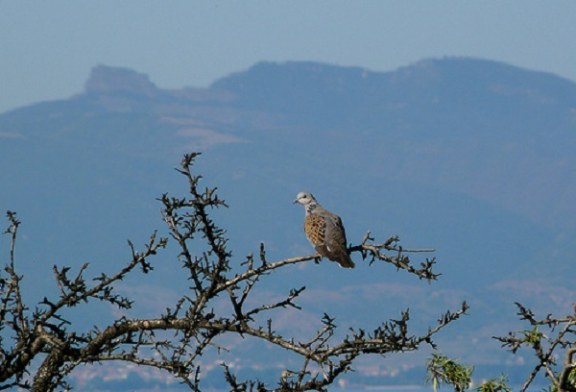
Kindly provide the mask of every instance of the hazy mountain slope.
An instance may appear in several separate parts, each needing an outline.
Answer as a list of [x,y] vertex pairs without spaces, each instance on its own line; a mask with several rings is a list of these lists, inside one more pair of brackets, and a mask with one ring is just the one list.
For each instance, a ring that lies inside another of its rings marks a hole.
[[493,62],[465,59],[428,60],[384,75],[355,68],[342,68],[309,63],[261,64],[243,73],[236,74],[215,83],[213,88],[234,92],[241,107],[265,109],[283,116],[287,126],[292,126],[289,137],[315,145],[346,147],[346,151],[333,152],[361,158],[352,160],[367,169],[374,168],[382,177],[407,180],[450,189],[500,205],[549,225],[574,227],[574,208],[575,160],[566,147],[576,145],[576,84],[552,75],[532,72]]
[[[493,62],[469,59],[428,60],[387,73],[312,63],[263,63],[219,80],[207,89],[164,90],[154,85],[146,76],[130,70],[99,66],[94,69],[83,92],[66,100],[39,103],[0,115],[0,208],[18,211],[24,223],[18,250],[19,261],[31,291],[30,298],[41,298],[51,280],[51,264],[92,262],[95,276],[101,270],[109,271],[129,256],[126,238],[142,244],[155,228],[163,228],[156,199],[164,192],[185,192],[185,187],[174,170],[183,152],[204,150],[197,166],[208,185],[216,185],[232,208],[217,214],[229,233],[238,263],[263,240],[272,259],[312,252],[301,230],[303,210],[291,203],[297,191],[311,190],[326,207],[342,215],[351,242],[358,242],[368,229],[381,240],[398,233],[407,247],[435,247],[441,279],[429,286],[386,266],[368,267],[361,262],[355,271],[344,271],[327,262],[291,269],[266,281],[264,289],[281,293],[296,285],[310,288],[303,298],[307,321],[326,309],[344,324],[396,316],[407,305],[422,328],[448,307],[467,299],[472,305],[470,317],[444,342],[448,349],[477,363],[500,361],[503,355],[489,339],[514,325],[514,299],[545,312],[568,310],[576,295],[571,275],[576,227],[576,163],[573,151],[576,140],[576,85],[569,80]],[[165,304],[157,299],[173,298],[187,283],[176,284],[180,272],[171,252],[161,255],[153,278],[126,282],[125,290],[139,292],[142,312],[163,311]],[[0,249],[7,249],[4,235]]]

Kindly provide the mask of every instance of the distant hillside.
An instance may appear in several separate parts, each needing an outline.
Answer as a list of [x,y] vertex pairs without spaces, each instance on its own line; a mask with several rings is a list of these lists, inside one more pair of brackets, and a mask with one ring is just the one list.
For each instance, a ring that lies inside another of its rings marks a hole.
[[[182,144],[174,141],[158,142],[168,134],[176,135],[176,139],[203,148],[221,144],[259,141],[299,149],[304,137],[308,145],[346,145],[349,156],[361,156],[355,168],[378,168],[374,174],[449,189],[507,209],[548,226],[575,228],[576,203],[574,204],[576,176],[572,147],[576,142],[576,84],[553,75],[529,71],[490,61],[450,58],[439,60],[428,60],[388,73],[377,73],[358,68],[339,67],[313,63],[260,63],[248,70],[220,79],[209,89],[186,89],[171,91],[158,89],[146,76],[130,70],[101,66],[95,67],[83,93],[68,100],[40,104],[3,114],[0,124],[6,135],[35,135],[39,133],[51,138],[63,134],[62,122],[67,122],[65,129],[78,129],[68,136],[85,140],[84,130],[94,128],[93,137],[103,137],[116,126],[114,120],[123,123],[120,133],[142,150],[166,145],[168,155],[172,146]],[[135,136],[150,128],[142,144]],[[380,148],[385,148],[386,154],[379,154]]]
[[[355,271],[342,271],[327,263],[311,264],[265,283],[271,292],[305,284],[311,293],[305,298],[305,322],[324,310],[317,299],[324,298],[329,311],[342,323],[373,320],[375,314],[395,318],[403,307],[413,308],[418,325],[424,326],[447,308],[465,299],[472,304],[471,314],[444,343],[447,351],[478,364],[504,363],[506,356],[490,338],[516,326],[513,301],[521,301],[545,313],[568,310],[576,297],[572,276],[576,229],[576,84],[566,79],[490,61],[464,58],[428,59],[387,73],[307,62],[259,63],[247,70],[224,77],[208,88],[160,89],[145,75],[125,68],[95,66],[83,91],[68,99],[34,104],[0,115],[0,208],[18,211],[24,223],[18,255],[33,298],[42,298],[47,287],[53,291],[50,274],[52,264],[79,264],[89,260],[95,273],[110,270],[127,256],[126,238],[141,244],[154,229],[162,227],[157,198],[164,192],[183,192],[185,188],[173,170],[184,151],[204,151],[198,166],[208,185],[217,185],[232,208],[218,215],[229,230],[238,260],[264,242],[272,259],[312,252],[302,233],[302,210],[290,204],[298,190],[311,190],[325,206],[342,215],[351,242],[358,242],[368,229],[381,240],[397,233],[408,247],[435,247],[441,281],[428,286],[386,266],[368,267],[361,262]],[[179,278],[178,269],[166,255],[150,281],[126,282],[127,286],[156,294],[146,304],[164,310],[158,299],[184,288],[173,284]],[[344,301],[329,300],[335,291]],[[395,360],[385,366],[401,366]]]
[[[461,136],[471,129],[489,133],[493,136],[514,136],[519,130],[524,135],[534,132],[547,136],[546,129],[562,131],[574,123],[566,123],[569,117],[574,122],[574,114],[569,113],[576,101],[576,84],[553,75],[524,70],[496,62],[468,59],[426,60],[387,74],[374,72],[359,68],[348,68],[312,63],[260,63],[246,71],[223,78],[212,85],[213,89],[234,93],[237,106],[283,114],[290,117],[292,121],[325,128],[336,126],[341,129],[376,128],[382,131],[394,130],[414,133],[418,136],[445,134],[451,132]],[[391,121],[403,120],[410,125],[409,129],[389,125]],[[517,126],[521,112],[528,128],[521,131]]]

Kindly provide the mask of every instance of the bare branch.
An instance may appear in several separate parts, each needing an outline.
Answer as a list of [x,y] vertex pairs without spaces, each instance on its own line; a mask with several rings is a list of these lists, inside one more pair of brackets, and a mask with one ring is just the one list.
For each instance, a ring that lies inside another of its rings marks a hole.
[[[10,262],[1,277],[0,328],[8,328],[14,344],[0,338],[0,389],[18,386],[24,389],[49,391],[66,386],[66,377],[75,367],[95,362],[122,361],[164,370],[177,377],[192,390],[200,391],[202,358],[210,349],[219,354],[224,348],[217,342],[221,336],[233,336],[265,342],[279,349],[289,351],[302,359],[298,370],[287,369],[279,376],[278,385],[268,386],[259,380],[239,380],[228,365],[223,363],[223,375],[233,391],[259,390],[324,390],[341,375],[352,370],[357,357],[417,350],[423,343],[435,347],[433,340],[436,333],[461,317],[468,310],[465,302],[458,311],[445,313],[422,334],[415,334],[410,327],[410,313],[405,311],[396,319],[381,322],[369,330],[361,328],[351,329],[343,339],[334,317],[325,314],[319,321],[321,325],[311,336],[296,338],[274,330],[273,321],[277,314],[287,308],[300,310],[299,297],[306,287],[293,288],[278,299],[254,302],[254,290],[265,277],[289,265],[316,260],[317,255],[300,256],[273,261],[269,260],[264,245],[260,244],[258,256],[248,255],[242,264],[232,264],[232,256],[225,230],[217,225],[211,216],[213,209],[228,206],[218,195],[216,188],[201,188],[201,176],[193,174],[191,168],[198,154],[187,154],[184,158],[178,171],[187,181],[188,193],[185,197],[171,197],[165,194],[159,199],[162,204],[162,214],[183,270],[183,277],[188,279],[190,289],[173,303],[168,304],[160,316],[145,319],[120,317],[110,324],[100,325],[96,320],[90,332],[80,332],[65,316],[64,309],[85,309],[90,302],[104,302],[121,309],[129,309],[137,299],[117,294],[115,285],[130,274],[154,272],[151,258],[168,245],[168,239],[152,234],[141,252],[129,241],[130,259],[114,273],[89,278],[89,264],[84,264],[76,271],[64,266],[53,266],[53,272],[59,292],[56,298],[43,298],[32,313],[24,304],[20,294],[21,277],[15,272],[14,249],[19,222],[14,213],[8,213],[11,239]],[[368,232],[360,245],[350,246],[350,252],[358,252],[372,264],[376,261],[383,261],[426,280],[435,280],[440,275],[432,271],[435,260],[426,260],[416,268],[407,255],[433,251],[429,249],[403,249],[396,236],[377,244]],[[229,312],[214,311],[226,300]]]
[[[363,259],[369,258],[370,266],[378,260],[392,264],[398,269],[404,270],[428,281],[436,280],[441,274],[433,272],[433,267],[436,263],[435,258],[427,259],[421,263],[419,268],[413,266],[410,257],[405,254],[410,253],[433,253],[434,249],[406,249],[399,245],[400,240],[398,236],[394,236],[382,243],[378,244],[374,243],[374,238],[372,238],[370,232],[367,232],[360,245],[353,246],[349,248],[349,252],[360,252]],[[393,254],[387,254],[383,251],[388,251]]]
[[[520,391],[526,391],[540,372],[544,372],[557,390],[562,391],[574,391],[576,387],[575,378],[569,379],[575,368],[572,358],[576,344],[576,314],[560,318],[555,318],[549,315],[542,319],[537,318],[531,310],[520,303],[516,303],[519,318],[526,321],[532,326],[530,330],[511,332],[506,337],[494,337],[505,347],[514,353],[523,348],[527,348],[532,351],[537,360]],[[566,349],[565,358],[562,369],[558,370],[556,365],[555,358],[559,349]],[[541,331],[545,327],[545,332]]]

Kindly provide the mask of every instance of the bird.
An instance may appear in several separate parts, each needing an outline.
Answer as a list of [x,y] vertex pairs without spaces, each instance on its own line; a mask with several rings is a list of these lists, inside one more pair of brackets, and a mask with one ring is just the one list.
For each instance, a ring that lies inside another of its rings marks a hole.
[[298,203],[303,205],[305,209],[305,213],[304,230],[307,238],[315,248],[319,255],[328,259],[337,262],[342,268],[354,268],[355,265],[351,258],[347,249],[347,241],[344,227],[340,217],[326,210],[319,204],[311,193],[307,192],[301,192],[297,194],[294,203]]

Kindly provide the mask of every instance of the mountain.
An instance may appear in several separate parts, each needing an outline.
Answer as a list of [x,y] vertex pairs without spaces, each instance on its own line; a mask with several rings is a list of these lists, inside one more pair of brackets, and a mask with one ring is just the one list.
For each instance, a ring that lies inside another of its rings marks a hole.
[[[79,265],[88,260],[94,275],[110,271],[129,256],[126,238],[142,245],[155,228],[163,231],[157,198],[164,192],[179,193],[186,190],[174,168],[184,152],[203,151],[197,166],[207,185],[217,186],[231,208],[216,214],[229,233],[234,254],[239,260],[265,242],[269,257],[275,259],[312,252],[302,233],[302,210],[290,204],[298,191],[311,190],[324,206],[342,216],[351,242],[359,242],[367,230],[381,240],[398,233],[405,247],[435,248],[441,280],[428,286],[386,266],[360,266],[353,271],[343,271],[328,263],[312,264],[269,279],[264,286],[271,293],[286,292],[291,286],[308,286],[303,298],[305,325],[312,330],[318,314],[327,311],[342,323],[367,322],[396,317],[402,308],[411,307],[417,326],[429,325],[445,310],[466,299],[471,305],[470,316],[446,333],[440,347],[478,366],[505,363],[509,358],[491,338],[516,327],[514,300],[543,313],[568,312],[576,296],[571,272],[576,230],[576,156],[576,83],[556,76],[480,59],[445,58],[425,60],[387,73],[308,62],[258,63],[249,69],[222,78],[208,88],[162,89],[134,70],[100,65],[94,68],[81,93],[64,100],[38,103],[0,115],[1,208],[18,211],[23,224],[16,254],[32,300],[56,289],[48,272],[53,264]],[[167,255],[161,256],[153,278],[126,282],[125,291],[140,293],[142,312],[164,311],[167,299],[186,289],[186,282],[179,283],[178,264]],[[398,367],[402,360],[395,359],[382,366]],[[0,250],[5,252],[7,239],[3,237]]]

